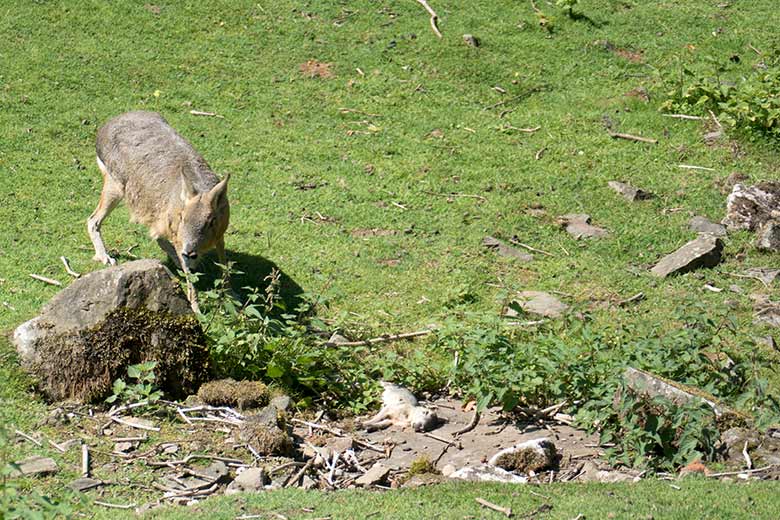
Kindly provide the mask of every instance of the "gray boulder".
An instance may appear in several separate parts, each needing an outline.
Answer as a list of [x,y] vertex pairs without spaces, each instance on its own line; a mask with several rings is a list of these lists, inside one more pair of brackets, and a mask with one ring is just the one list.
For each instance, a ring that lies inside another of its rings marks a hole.
[[700,216],[693,216],[689,222],[689,229],[698,233],[707,233],[719,237],[725,237],[727,233],[725,227],[721,224],[715,223],[704,217]]
[[681,274],[702,267],[713,267],[721,261],[723,243],[720,239],[709,234],[702,234],[697,238],[687,243],[676,251],[662,258],[651,270],[652,274],[659,277],[665,277],[674,274]]
[[13,341],[24,368],[38,379],[40,390],[53,400],[95,401],[107,395],[114,380],[125,376],[128,365],[149,361],[156,361],[157,386],[174,397],[183,397],[194,390],[207,376],[207,351],[202,330],[176,280],[160,262],[155,260],[140,260],[96,271],[76,280],[45,305],[39,315],[19,326],[14,333]]

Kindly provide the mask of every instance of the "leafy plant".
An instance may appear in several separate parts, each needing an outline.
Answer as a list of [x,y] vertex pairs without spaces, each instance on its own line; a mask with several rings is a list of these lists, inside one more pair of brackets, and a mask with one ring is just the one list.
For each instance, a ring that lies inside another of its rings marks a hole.
[[118,379],[114,381],[112,389],[113,393],[104,400],[108,403],[113,403],[117,402],[130,403],[145,401],[151,404],[159,400],[162,396],[162,392],[156,388],[155,384],[156,378],[154,371],[157,363],[153,361],[143,363],[129,366],[127,369],[127,378],[132,381],[129,383],[122,379]]
[[780,139],[780,60],[774,58],[753,69],[745,76],[726,79],[723,74],[729,70],[729,66],[710,58],[704,71],[698,70],[690,66],[681,66],[679,76],[665,80],[672,87],[660,109],[669,112],[681,112],[699,114],[715,113],[722,123],[734,129],[750,131]]
[[569,17],[573,17],[573,10],[575,6],[579,3],[579,0],[556,0],[556,6],[564,10]]

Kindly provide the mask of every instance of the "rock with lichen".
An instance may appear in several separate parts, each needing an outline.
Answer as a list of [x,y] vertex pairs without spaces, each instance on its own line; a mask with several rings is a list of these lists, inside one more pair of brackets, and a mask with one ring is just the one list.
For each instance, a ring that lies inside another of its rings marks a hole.
[[555,445],[548,438],[542,438],[523,442],[509,448],[504,449],[495,454],[488,462],[489,465],[496,466],[508,471],[524,474],[528,474],[532,472],[537,472],[554,467],[557,461],[557,451]]
[[195,390],[208,374],[208,354],[204,334],[175,278],[158,260],[140,260],[96,271],[76,280],[44,306],[40,315],[19,326],[14,333],[14,342],[23,367],[38,379],[38,388],[52,400],[96,401],[108,396],[114,379],[126,377],[127,366],[149,361],[155,361],[156,385],[168,395],[177,398]]
[[225,406],[236,407],[240,409],[256,408],[266,405],[269,401],[269,392],[268,388],[264,383],[257,381],[236,381],[232,379],[223,379],[208,382],[202,385],[198,392],[198,397],[207,404],[215,406]]
[[274,406],[267,406],[257,414],[247,416],[239,429],[239,437],[241,441],[246,443],[260,455],[288,455],[293,447],[293,442],[286,423],[286,414],[282,411],[277,410]]

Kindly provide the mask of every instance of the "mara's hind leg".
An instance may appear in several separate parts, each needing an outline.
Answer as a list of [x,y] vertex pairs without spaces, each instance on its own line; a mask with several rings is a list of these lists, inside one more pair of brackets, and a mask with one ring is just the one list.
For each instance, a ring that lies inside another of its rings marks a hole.
[[87,225],[88,233],[95,249],[95,253],[94,260],[101,262],[108,265],[116,265],[116,260],[108,255],[100,232],[101,225],[103,221],[119,203],[122,199],[124,195],[124,191],[123,186],[113,179],[108,173],[105,166],[98,156],[97,163],[103,177],[103,186],[99,202],[96,209],[87,220]]

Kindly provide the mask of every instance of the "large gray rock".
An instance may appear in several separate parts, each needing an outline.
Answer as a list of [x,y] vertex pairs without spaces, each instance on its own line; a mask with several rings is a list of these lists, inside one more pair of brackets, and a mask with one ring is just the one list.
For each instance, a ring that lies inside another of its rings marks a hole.
[[591,218],[588,214],[566,214],[558,217],[557,221],[560,226],[564,227],[566,231],[576,239],[587,238],[602,238],[610,235],[607,230],[590,224]]
[[730,230],[737,230],[742,229],[754,231],[768,221],[780,218],[780,181],[768,181],[749,186],[738,183],[734,185],[727,199],[726,215],[721,222]]
[[87,402],[105,398],[115,378],[125,377],[128,365],[149,361],[156,361],[157,386],[176,398],[194,390],[207,375],[207,352],[202,330],[177,282],[166,268],[157,260],[139,260],[94,272],[76,280],[44,306],[40,315],[19,326],[15,331],[13,340],[24,368],[38,378],[40,389],[52,400],[68,399]]
[[664,398],[680,406],[692,403],[700,402],[709,406],[713,411],[719,417],[732,411],[704,395],[697,394],[693,389],[687,389],[682,385],[673,383],[648,372],[631,367],[626,367],[623,377],[627,388],[637,395],[650,399],[658,397]]
[[674,274],[681,274],[702,267],[713,267],[720,262],[723,248],[723,242],[718,238],[709,234],[702,234],[697,238],[687,243],[675,252],[668,255],[659,261],[651,270],[652,274],[659,277],[665,277]]
[[[525,312],[549,318],[558,318],[564,315],[569,306],[554,296],[546,292],[538,291],[522,291],[517,293],[516,298],[513,303]],[[505,316],[510,317],[518,317],[517,311],[510,306],[505,312]]]

